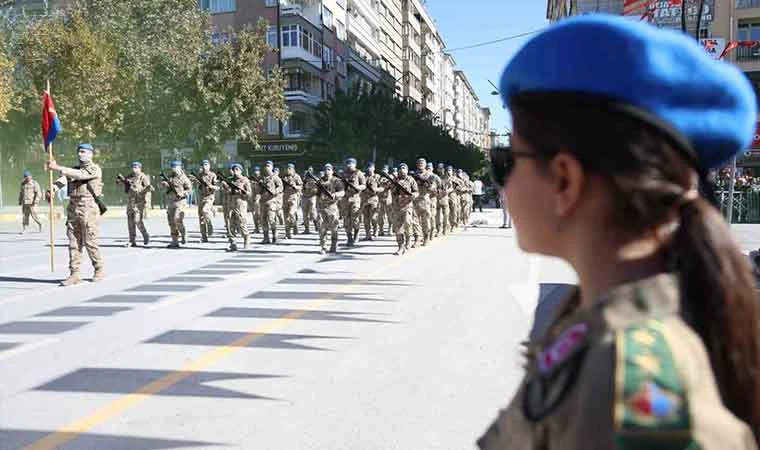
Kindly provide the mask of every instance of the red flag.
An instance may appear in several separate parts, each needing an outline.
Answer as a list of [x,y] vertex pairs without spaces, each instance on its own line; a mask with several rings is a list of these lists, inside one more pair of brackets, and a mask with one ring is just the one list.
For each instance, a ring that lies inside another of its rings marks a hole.
[[62,128],[61,124],[56,112],[52,98],[46,90],[43,95],[42,115],[42,119],[41,123],[44,148],[47,151],[49,147],[50,143],[52,143]]
[[740,46],[738,41],[730,41],[720,55],[718,59],[723,59],[725,55],[726,55],[730,52]]

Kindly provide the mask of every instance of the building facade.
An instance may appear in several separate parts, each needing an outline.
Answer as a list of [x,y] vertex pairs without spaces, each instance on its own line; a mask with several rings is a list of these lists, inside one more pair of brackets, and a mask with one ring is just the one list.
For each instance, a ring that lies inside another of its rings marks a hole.
[[455,72],[454,97],[455,110],[454,117],[454,128],[455,138],[464,144],[470,144],[478,146],[482,143],[480,134],[481,132],[480,127],[482,111],[479,104],[479,99],[463,71],[457,70]]

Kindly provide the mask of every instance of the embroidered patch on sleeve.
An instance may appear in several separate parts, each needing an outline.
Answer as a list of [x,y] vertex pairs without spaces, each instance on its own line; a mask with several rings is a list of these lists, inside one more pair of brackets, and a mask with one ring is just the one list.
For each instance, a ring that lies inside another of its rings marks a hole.
[[698,448],[691,435],[691,427],[686,393],[676,368],[674,358],[662,331],[662,322],[651,321],[618,331],[616,336],[615,399],[614,410],[617,440],[620,450],[649,449],[682,449],[694,450]]

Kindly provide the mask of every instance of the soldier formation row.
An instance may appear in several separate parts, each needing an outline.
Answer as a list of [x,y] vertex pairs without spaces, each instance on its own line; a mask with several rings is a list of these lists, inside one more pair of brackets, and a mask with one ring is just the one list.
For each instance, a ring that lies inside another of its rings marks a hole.
[[[288,164],[282,177],[271,161],[267,161],[262,169],[255,167],[251,177],[244,176],[242,164],[231,164],[229,175],[211,170],[209,161],[204,160],[198,173],[185,174],[180,161],[172,162],[172,172],[168,177],[163,174],[161,184],[166,190],[168,222],[172,240],[168,248],[178,248],[186,242],[183,207],[193,188],[192,183],[198,183],[198,213],[202,242],[207,242],[213,231],[214,204],[217,191],[221,191],[223,211],[230,252],[238,250],[237,239],[241,238],[244,249],[249,245],[248,217],[251,212],[254,233],[263,233],[262,244],[276,243],[278,224],[284,224],[286,240],[298,233],[298,210],[302,210],[303,232],[309,233],[311,225],[319,232],[322,253],[337,251],[339,223],[342,218],[348,246],[355,245],[363,222],[366,241],[386,234],[386,229],[396,235],[398,246],[397,254],[402,254],[419,242],[424,246],[433,238],[468,222],[472,203],[472,181],[460,170],[455,175],[453,167],[439,164],[437,174],[425,159],[417,160],[417,170],[410,173],[405,163],[390,171],[387,165],[377,174],[373,163],[367,164],[366,173],[357,169],[356,160],[349,158],[341,175],[336,172],[331,164],[326,164],[318,176],[310,166],[301,178],[293,163]],[[136,247],[136,230],[140,230],[146,245],[150,240],[143,219],[151,184],[138,161],[132,164],[133,175],[119,178],[129,196],[127,211],[130,245]]]
[[[161,174],[161,185],[166,191],[167,218],[171,236],[170,248],[178,248],[186,242],[183,208],[196,182],[199,190],[198,212],[202,242],[207,242],[213,231],[214,204],[217,191],[221,191],[224,217],[230,252],[238,249],[236,239],[242,238],[244,248],[249,246],[248,215],[252,214],[254,233],[263,232],[263,244],[276,244],[278,223],[284,225],[286,239],[298,233],[298,209],[302,211],[304,233],[309,233],[312,224],[319,233],[320,252],[337,252],[339,226],[342,218],[348,246],[354,246],[363,222],[366,241],[391,233],[396,237],[398,247],[396,254],[401,255],[418,244],[426,245],[430,240],[467,224],[472,206],[473,184],[466,173],[438,163],[436,174],[432,164],[421,158],[417,162],[415,172],[402,163],[391,171],[387,165],[378,173],[373,163],[367,164],[366,173],[358,169],[355,158],[348,158],[343,173],[337,174],[331,164],[326,164],[318,176],[310,166],[301,178],[292,162],[281,177],[271,161],[267,161],[262,169],[254,168],[251,178],[244,176],[242,164],[230,165],[230,175],[212,171],[209,162],[204,160],[198,173],[184,174],[181,161],[173,161],[171,175]],[[103,186],[101,168],[92,161],[94,150],[90,144],[80,144],[77,149],[79,164],[70,168],[61,166],[54,160],[47,163],[49,170],[59,171],[61,176],[46,195],[48,199],[66,185],[69,197],[66,226],[69,243],[69,277],[61,283],[65,286],[80,283],[81,251],[86,248],[94,267],[93,282],[103,279],[103,262],[98,245],[98,213],[103,214],[106,208],[101,199]],[[128,195],[127,215],[130,246],[137,246],[136,235],[139,229],[145,245],[151,240],[143,220],[153,187],[140,162],[133,162],[130,176],[116,178]],[[24,217],[23,226],[26,231],[30,216],[42,228],[34,210],[42,194],[39,186],[26,171],[19,198]]]

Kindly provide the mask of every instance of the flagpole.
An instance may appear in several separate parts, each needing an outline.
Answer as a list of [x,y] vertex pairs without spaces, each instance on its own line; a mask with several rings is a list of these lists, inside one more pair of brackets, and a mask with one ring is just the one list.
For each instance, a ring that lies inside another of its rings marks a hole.
[[[53,191],[53,172],[48,165],[50,199],[49,204],[49,235],[50,257],[50,263],[51,273],[55,272],[54,255],[54,199],[55,197]],[[53,158],[53,146],[51,141],[48,145],[47,151],[48,153],[48,163],[52,162]],[[50,82],[48,78],[47,83],[47,91],[50,95]]]

